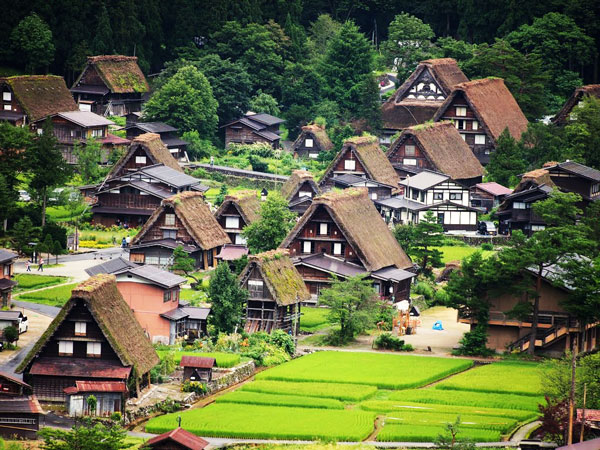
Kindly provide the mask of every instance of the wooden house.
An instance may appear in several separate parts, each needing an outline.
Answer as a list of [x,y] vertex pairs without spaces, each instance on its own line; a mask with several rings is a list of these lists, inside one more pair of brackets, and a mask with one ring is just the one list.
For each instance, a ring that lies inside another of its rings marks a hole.
[[422,61],[411,75],[382,106],[383,136],[382,143],[391,144],[391,137],[399,131],[431,120],[437,110],[457,84],[469,81],[461,70],[455,60],[450,58],[441,58]]
[[13,439],[16,437],[20,439],[36,439],[39,428],[39,423],[40,415],[44,413],[35,395],[32,395],[32,386],[13,376],[5,373],[0,372],[0,437]]
[[137,57],[118,55],[103,55],[101,56],[91,56],[87,58],[87,64],[71,88],[71,92],[81,111],[89,111],[106,116],[111,115],[122,116],[135,111],[142,111],[143,95],[149,92],[149,86],[137,63]]
[[283,242],[280,247],[288,249],[296,267],[305,282],[313,301],[317,300],[321,290],[330,286],[332,277],[342,278],[362,274],[373,281],[374,288],[382,298],[397,302],[409,298],[411,280],[416,275],[408,270],[413,268],[413,264],[378,213],[372,201],[369,199],[367,189],[350,188],[340,192],[331,192],[318,196]]
[[293,144],[292,149],[295,157],[300,158],[307,158],[316,159],[321,152],[326,152],[331,151],[334,147],[324,127],[316,124],[311,124],[302,127],[302,131]]
[[552,118],[552,123],[559,125],[566,125],[573,119],[571,115],[574,109],[583,103],[584,100],[589,97],[600,98],[600,84],[594,84],[592,85],[586,85],[576,88],[573,93],[565,103],[556,116]]
[[170,272],[150,265],[144,265],[140,266],[122,258],[116,258],[85,270],[91,277],[101,273],[115,275],[118,289],[122,296],[146,334],[153,343],[160,343],[170,345],[175,344],[176,340],[185,336],[197,338],[206,334],[207,320],[210,308],[191,307],[185,302],[180,300],[180,290],[186,279]]
[[445,174],[457,182],[466,186],[471,186],[482,181],[484,170],[479,162],[454,125],[450,122],[440,122],[430,123],[410,127],[404,130],[397,140],[393,142],[388,151],[387,156],[400,178],[415,174],[424,169],[430,170]]
[[333,178],[334,183],[333,187],[338,189],[359,188],[367,188],[369,197],[373,201],[380,199],[390,198],[393,192],[397,192],[397,187],[395,186],[385,184],[353,174],[343,174],[345,175],[340,175]]
[[361,137],[353,137],[345,141],[341,150],[327,168],[319,183],[319,188],[323,191],[327,191],[334,187],[335,182],[333,178],[344,175],[355,175],[393,187],[393,193],[397,192],[398,188],[399,177],[384,152],[380,148],[376,138],[372,136],[363,136]]
[[480,208],[487,213],[491,210],[497,207],[504,201],[505,197],[513,192],[512,190],[495,182],[488,182],[484,183],[478,183],[470,188],[471,206],[476,208]]
[[310,299],[310,295],[302,278],[292,262],[286,250],[278,249],[250,256],[248,264],[239,276],[240,283],[243,288],[248,290],[248,298],[245,309],[245,331],[251,333],[262,331],[269,333],[280,328],[296,337],[300,328],[300,303]]
[[245,116],[227,124],[221,126],[225,131],[225,145],[226,149],[231,143],[241,144],[266,143],[270,145],[274,148],[279,148],[280,144],[280,132],[279,128],[280,124],[286,121],[277,117],[264,113],[247,113]]
[[495,150],[498,138],[507,127],[510,134],[517,142],[528,127],[528,121],[502,79],[496,78],[486,78],[458,84],[440,107],[433,117],[433,121],[449,120],[453,121],[461,136],[469,146],[482,165],[489,163],[491,153]]
[[404,195],[376,201],[375,204],[387,223],[398,224],[419,223],[428,211],[432,211],[444,228],[444,231],[459,230],[476,230],[478,210],[470,206],[469,188],[453,181],[449,176],[428,170],[424,170],[413,177],[408,177],[400,183],[404,188]]
[[119,177],[110,179],[104,182],[95,193],[95,202],[91,209],[94,223],[109,226],[115,225],[131,227],[141,226],[147,219],[160,205],[161,201],[177,193],[189,191],[205,192],[209,187],[200,184],[200,180],[162,164],[146,166],[137,171],[128,173]]
[[0,90],[2,94],[2,108],[0,112],[0,120],[7,121],[17,126],[28,126],[35,130],[37,128],[35,124],[54,114],[61,112],[76,111],[77,107],[62,77],[47,75],[25,75],[0,78]]
[[212,378],[212,372],[215,365],[215,358],[192,356],[183,356],[179,365],[183,368],[183,381],[211,382]]
[[301,215],[306,211],[312,202],[312,199],[320,193],[320,190],[317,184],[314,180],[312,173],[302,170],[295,170],[281,188],[281,194],[288,202],[290,210]]
[[13,265],[18,256],[18,255],[9,251],[0,248],[0,292],[1,308],[10,308],[12,299],[12,290],[18,283],[12,279],[14,275],[14,270]]
[[154,437],[149,440],[142,445],[140,449],[163,450],[202,450],[208,446],[209,442],[181,428],[176,428],[176,429]]
[[135,263],[165,266],[171,264],[173,251],[177,246],[182,246],[185,252],[194,259],[196,268],[200,270],[206,270],[217,266],[216,256],[223,245],[231,243],[230,239],[214,217],[200,192],[186,191],[163,200],[161,204],[149,218],[136,236],[132,240],[130,248],[130,261]]
[[578,206],[585,210],[590,203],[596,201],[600,200],[600,171],[584,165],[568,160],[561,163],[548,163],[544,164],[544,168],[549,174],[551,179],[558,189],[564,192],[569,192],[578,194],[582,197],[582,201]]
[[128,122],[126,126],[126,133],[127,139],[133,139],[141,134],[150,133],[159,134],[161,140],[175,159],[182,162],[190,162],[187,153],[188,142],[181,139],[177,136],[178,129],[162,122],[142,122],[138,121],[133,123]]
[[[24,374],[24,380],[32,385],[34,394],[43,402],[64,402],[71,393],[71,388],[77,388],[77,382],[116,383],[122,388],[127,387],[128,395],[137,396],[142,388],[150,385],[149,372],[160,361],[155,350],[127,304],[119,292],[114,275],[101,274],[87,280],[72,290],[71,297],[17,368],[15,372]],[[100,410],[107,414],[117,411],[122,412],[125,404],[115,399],[112,391],[105,394],[99,389],[95,393]],[[82,410],[85,399],[83,395],[70,400],[80,402]]]
[[220,226],[224,229],[232,243],[236,245],[244,245],[247,243],[241,233],[244,227],[260,218],[260,203],[257,192],[252,190],[238,191],[226,196],[223,202],[215,213],[215,217]]
[[[114,413],[123,411],[128,392],[126,384],[121,381],[84,381],[76,380],[74,386],[68,387],[64,389],[66,396],[66,410],[68,415],[73,417],[86,416],[94,416],[107,417]],[[91,409],[88,403],[88,398],[92,396],[96,398],[97,404],[95,409]]]

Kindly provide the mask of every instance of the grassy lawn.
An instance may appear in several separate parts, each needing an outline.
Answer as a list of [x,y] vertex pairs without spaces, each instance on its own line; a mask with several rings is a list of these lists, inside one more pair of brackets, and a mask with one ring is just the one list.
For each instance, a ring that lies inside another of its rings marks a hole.
[[72,210],[64,206],[49,206],[46,211],[47,215],[50,220],[54,222],[61,221],[70,221],[81,216],[85,212],[89,212],[89,208],[86,204],[81,204]]
[[[114,230],[79,230],[79,241],[93,241],[99,244],[103,244],[113,246],[113,245],[120,246],[123,237],[131,236],[132,237],[136,235],[140,228],[133,228],[125,229],[122,228]],[[74,230],[70,230],[70,232],[74,232]]]
[[15,280],[19,283],[14,291],[15,293],[38,289],[63,283],[69,280],[67,277],[54,276],[40,275],[27,273],[15,274]]
[[[178,351],[174,351],[175,358],[175,362],[179,364],[183,356],[198,356],[215,358],[217,367],[226,368],[231,368],[241,363],[241,356],[238,354],[219,352],[206,352],[184,351],[180,350]],[[160,358],[172,351],[170,350],[156,350]]]
[[206,302],[208,298],[206,292],[198,290],[188,289],[180,289],[180,299],[189,302],[192,306],[202,302]]
[[329,309],[325,308],[306,307],[301,309],[302,315],[300,321],[300,327],[301,331],[310,332],[314,332],[329,326],[329,322],[327,318],[328,312],[329,314]]
[[451,261],[462,261],[465,257],[469,256],[479,250],[482,250],[483,257],[487,257],[496,252],[483,250],[479,247],[469,246],[442,246],[436,248],[441,251],[443,255],[442,260],[445,264]]
[[23,301],[42,304],[59,307],[62,307],[70,298],[72,289],[76,287],[79,283],[73,283],[46,289],[40,291],[25,293],[17,297],[18,301]]

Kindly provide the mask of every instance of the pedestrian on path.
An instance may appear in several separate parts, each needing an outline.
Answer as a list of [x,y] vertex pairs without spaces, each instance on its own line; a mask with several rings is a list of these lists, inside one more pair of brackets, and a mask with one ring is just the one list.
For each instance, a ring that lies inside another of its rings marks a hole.
[[40,257],[39,262],[39,263],[37,271],[42,271],[43,273],[43,269],[44,261],[43,257]]
[[31,264],[30,260],[26,260],[26,270],[27,272],[31,272]]

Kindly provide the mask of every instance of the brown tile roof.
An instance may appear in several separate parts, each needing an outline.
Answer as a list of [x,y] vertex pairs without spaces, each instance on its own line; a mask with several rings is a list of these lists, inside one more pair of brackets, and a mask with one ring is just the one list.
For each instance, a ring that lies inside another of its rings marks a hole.
[[28,384],[12,375],[8,374],[4,372],[0,372],[0,383],[3,378],[24,388],[27,390],[31,391],[32,387]]
[[[95,67],[99,75],[112,93],[144,93],[149,91],[149,86],[144,76],[137,63],[137,57],[118,55],[103,55],[99,56],[91,56],[87,58],[87,64]],[[75,83],[74,86],[79,82],[79,78]]]
[[33,360],[64,320],[68,313],[78,300],[83,300],[93,316],[106,338],[124,366],[131,366],[136,377],[140,377],[160,362],[158,356],[151,343],[131,310],[117,289],[116,279],[114,275],[100,274],[86,280],[72,290],[71,297],[16,370],[20,373]]
[[204,250],[211,249],[231,242],[228,236],[218,223],[204,200],[203,194],[199,192],[187,191],[175,195],[161,201],[161,206],[157,208],[138,233],[132,240],[132,245],[140,243],[145,235],[167,207],[173,208],[176,214],[192,237],[197,245]]
[[413,266],[412,262],[398,243],[369,198],[367,189],[361,188],[351,188],[338,192],[332,191],[315,198],[313,202],[290,233],[279,247],[287,248],[309,220],[319,207],[323,206],[327,210],[350,244],[355,250],[359,259],[368,271],[375,271],[385,267],[394,266],[400,269],[407,269]]
[[202,450],[209,445],[209,442],[181,428],[176,428],[176,429],[154,437],[146,442],[143,447],[155,448],[156,444],[165,443],[171,441],[181,445],[184,449],[191,450]]
[[125,164],[131,159],[133,155],[140,146],[144,149],[151,160],[153,164],[161,164],[183,173],[183,171],[176,159],[171,154],[160,138],[160,134],[150,133],[145,133],[134,138],[127,151],[112,168],[107,177],[109,179],[118,176]]
[[589,96],[593,97],[600,98],[600,84],[593,84],[589,85],[586,85],[576,88],[571,96],[567,100],[561,109],[552,120],[552,122],[562,124],[566,123],[568,117],[574,108],[581,99],[585,96]]
[[259,270],[267,287],[271,293],[274,300],[281,306],[289,305],[308,300],[311,298],[310,294],[300,274],[291,261],[288,251],[284,249],[277,249],[255,255],[250,255],[248,264],[241,274],[239,279],[244,279],[252,270],[255,266]]
[[0,413],[6,414],[7,413],[30,414],[42,414],[44,413],[35,395],[27,396],[4,398],[0,401]]
[[294,170],[291,175],[288,179],[283,185],[281,189],[281,194],[286,200],[290,201],[298,191],[304,182],[307,180],[317,194],[320,192],[319,188],[317,184],[314,180],[312,173],[302,170]]
[[214,367],[215,363],[215,358],[204,357],[196,356],[186,356],[182,356],[179,366],[183,367],[202,368],[208,369]]
[[462,94],[484,128],[489,131],[493,139],[497,140],[506,127],[514,139],[519,140],[522,133],[526,131],[529,122],[522,112],[518,104],[502,80],[498,78],[485,78],[458,84],[434,116],[434,121],[439,121],[457,95]]
[[76,386],[72,386],[64,389],[64,392],[68,394],[73,394],[83,392],[112,392],[123,393],[127,392],[127,388],[124,382],[102,381],[82,381],[76,380]]
[[16,99],[27,114],[30,122],[34,122],[56,113],[70,111],[79,111],[71,93],[67,88],[63,77],[48,75],[30,75],[28,76],[17,76],[0,78],[0,85],[7,84],[11,89]]
[[491,194],[495,196],[508,195],[514,192],[510,189],[496,182],[487,182],[485,183],[479,183],[475,185],[475,187]]
[[327,133],[326,129],[316,124],[310,124],[302,127],[302,131],[294,143],[293,148],[295,149],[301,145],[301,144],[307,136],[306,136],[309,132],[314,136],[318,143],[321,150],[326,151],[332,150],[334,146]]
[[219,208],[215,213],[215,217],[218,218],[223,214],[230,204],[234,204],[247,225],[260,218],[260,203],[257,191],[251,190],[244,190],[242,191],[238,191],[227,195]]
[[341,150],[327,168],[321,180],[320,185],[330,176],[332,176],[334,169],[345,153],[352,150],[355,154],[360,162],[366,170],[368,178],[393,187],[397,190],[399,179],[398,175],[384,153],[380,148],[376,137],[372,136],[363,136],[359,137],[353,137],[345,141]]
[[390,159],[398,150],[400,145],[409,137],[414,137],[417,147],[421,150],[437,171],[441,172],[456,180],[473,178],[483,176],[484,170],[480,163],[453,124],[449,122],[439,122],[437,123],[428,123],[411,127],[403,131],[401,135],[391,146],[387,154]]

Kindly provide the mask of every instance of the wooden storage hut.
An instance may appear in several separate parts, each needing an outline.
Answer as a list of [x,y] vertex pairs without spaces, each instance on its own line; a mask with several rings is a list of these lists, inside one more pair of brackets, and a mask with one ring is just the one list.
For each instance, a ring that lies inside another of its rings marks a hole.
[[215,358],[192,356],[183,356],[179,366],[183,368],[183,381],[191,381],[208,382],[212,380],[212,371],[215,364]]
[[32,387],[28,384],[17,378],[8,374],[0,372],[0,437],[13,439],[16,437],[20,439],[35,439],[39,428],[39,421],[40,415],[44,413],[35,395],[32,395]]
[[321,192],[317,184],[314,180],[312,173],[304,170],[295,170],[281,188],[281,194],[288,202],[290,210],[298,214],[303,214],[313,201],[311,200]]
[[302,131],[293,144],[292,148],[295,157],[316,159],[321,152],[326,152],[331,151],[334,147],[324,127],[316,124],[311,124],[302,127]]
[[143,450],[147,449],[158,450],[202,450],[209,445],[209,442],[181,428],[176,428],[176,429],[152,438],[145,443],[140,448]]

